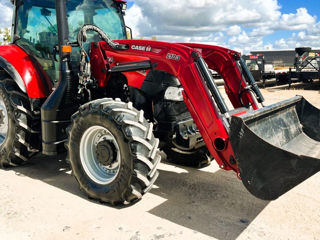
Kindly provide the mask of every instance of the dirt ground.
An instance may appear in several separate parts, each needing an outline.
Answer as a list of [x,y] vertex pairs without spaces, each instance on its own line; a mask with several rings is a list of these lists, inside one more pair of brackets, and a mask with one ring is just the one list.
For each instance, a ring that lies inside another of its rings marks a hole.
[[[0,170],[0,240],[21,239],[66,239],[105,240],[122,239],[127,240],[196,239],[303,239],[320,240],[320,173],[313,176],[278,199],[272,202],[259,200],[249,194],[233,172],[227,172],[218,169],[215,163],[203,169],[195,169],[174,165],[164,161],[160,166],[160,176],[151,192],[145,195],[143,199],[134,205],[127,207],[114,207],[89,200],[79,189],[62,157],[58,158],[50,158],[43,156],[33,158],[29,165],[22,167],[6,170]],[[268,104],[297,95],[302,95],[312,103],[320,108],[320,88],[318,83],[308,87],[295,86],[289,90],[282,87],[275,87],[262,90]]]

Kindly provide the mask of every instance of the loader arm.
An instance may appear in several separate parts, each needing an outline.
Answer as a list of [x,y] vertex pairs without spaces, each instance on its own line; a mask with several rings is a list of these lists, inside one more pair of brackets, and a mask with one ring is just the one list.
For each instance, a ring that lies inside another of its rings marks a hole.
[[238,62],[240,59],[240,53],[232,50],[217,46],[199,44],[191,43],[179,43],[185,46],[195,49],[200,52],[203,58],[207,64],[208,68],[218,72],[225,82],[224,85],[226,93],[234,108],[239,108],[245,105],[252,105],[253,109],[257,109],[258,108],[257,104],[254,100],[254,96],[246,94],[242,96],[244,90],[246,86],[244,77],[241,69]]
[[[100,42],[101,52],[96,50],[98,55],[104,55],[104,62],[95,61],[93,66],[103,66],[108,65],[110,70],[121,63],[137,60],[137,56],[143,56],[143,60],[149,59],[151,64],[155,64],[154,69],[165,71],[178,78],[184,90],[184,100],[210,152],[222,169],[238,171],[238,170],[228,135],[228,126],[226,117],[228,110],[223,112],[216,103],[215,96],[212,95],[208,87],[208,84],[199,69],[197,58],[203,56],[210,68],[220,73],[224,77],[228,96],[233,105],[237,108],[245,105],[257,109],[257,106],[250,91],[245,90],[247,85],[242,76],[237,60],[241,54],[234,51],[219,47],[204,45],[194,45],[165,43],[154,41],[130,40],[118,40],[119,43],[129,45],[129,50],[125,51],[116,51],[112,49],[104,42]],[[126,76],[136,77],[136,72],[133,72]],[[90,57],[97,60],[102,58],[102,56]],[[91,72],[102,72],[95,69]],[[108,76],[106,75],[101,78],[103,79]],[[128,81],[130,84],[130,77]]]
[[[222,169],[235,171],[241,178],[247,189],[254,195],[262,199],[271,200],[278,197],[320,170],[320,143],[319,131],[315,130],[320,128],[320,111],[312,106],[300,96],[266,107],[258,109],[258,102],[263,103],[263,98],[252,76],[237,52],[219,47],[197,44],[179,44],[137,40],[120,40],[116,42],[127,45],[128,50],[122,51],[113,50],[104,42],[100,42],[101,56],[97,56],[94,65],[98,66],[100,60],[107,68],[107,72],[112,72],[113,68],[140,56],[142,60],[150,62],[150,68],[166,72],[178,78],[183,88],[184,101],[198,128],[209,151]],[[234,108],[230,111],[213,79],[210,69],[217,71],[224,78],[226,92]],[[140,83],[144,79],[140,78]]]

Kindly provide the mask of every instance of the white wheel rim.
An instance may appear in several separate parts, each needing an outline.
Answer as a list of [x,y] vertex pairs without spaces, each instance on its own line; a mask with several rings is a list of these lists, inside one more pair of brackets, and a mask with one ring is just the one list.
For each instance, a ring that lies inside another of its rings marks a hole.
[[[89,177],[93,181],[99,184],[103,185],[108,184],[115,180],[119,173],[121,158],[120,149],[118,144],[114,136],[110,131],[105,128],[101,126],[93,126],[86,130],[81,138],[80,145],[80,157],[82,166],[85,172]],[[97,155],[97,145],[103,141],[108,141],[114,146],[116,154],[115,160],[109,165],[104,165],[99,162]]]

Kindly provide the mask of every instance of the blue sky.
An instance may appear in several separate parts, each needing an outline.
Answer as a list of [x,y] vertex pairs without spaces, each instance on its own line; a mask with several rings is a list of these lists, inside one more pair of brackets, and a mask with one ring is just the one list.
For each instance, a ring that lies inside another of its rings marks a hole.
[[[199,42],[224,46],[244,52],[248,52],[252,50],[273,49],[292,49],[299,46],[309,46],[315,48],[320,48],[320,0],[314,0],[207,0],[128,0],[128,8],[126,16],[126,21],[127,25],[133,28],[135,38],[143,37],[147,39],[156,36],[158,40],[177,42]],[[0,27],[10,27],[12,14],[11,4],[9,0],[0,0],[0,7],[2,10],[0,13]]]
[[155,35],[159,40],[170,41],[184,41],[201,42],[220,45],[245,52],[252,50],[273,49],[292,49],[299,46],[310,46],[316,48],[320,47],[320,0],[253,0],[249,1],[245,0],[157,0],[150,1],[146,0],[128,0],[128,11],[126,20],[127,24],[133,28],[136,37],[140,37],[149,38]]
[[[320,21],[319,17],[320,11],[320,1],[310,0],[304,0],[306,1],[298,0],[280,0],[278,1],[282,8],[281,7],[281,12],[287,14],[295,12],[297,8],[305,8],[307,9],[309,14],[313,16],[316,16],[318,22]],[[297,33],[299,31],[278,31],[266,37],[265,39],[269,41],[275,41],[285,36],[286,37],[290,37],[293,32]],[[319,44],[320,42],[320,37],[319,39]]]
[[295,11],[296,9],[301,8],[307,8],[309,13],[312,15],[314,15],[319,14],[320,8],[320,1],[312,0],[280,0],[278,1],[282,8],[282,12],[285,13],[291,13]]

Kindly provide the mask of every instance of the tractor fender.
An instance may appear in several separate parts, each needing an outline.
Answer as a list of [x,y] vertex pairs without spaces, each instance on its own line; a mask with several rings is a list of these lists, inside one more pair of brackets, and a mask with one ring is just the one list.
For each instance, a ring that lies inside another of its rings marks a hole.
[[23,92],[27,93],[28,97],[34,99],[43,98],[47,97],[50,93],[50,89],[52,89],[52,86],[48,77],[39,64],[36,59],[30,56],[22,49],[16,45],[12,44],[10,45],[6,45],[0,46],[0,67],[9,74],[12,79],[16,82],[19,87]]

